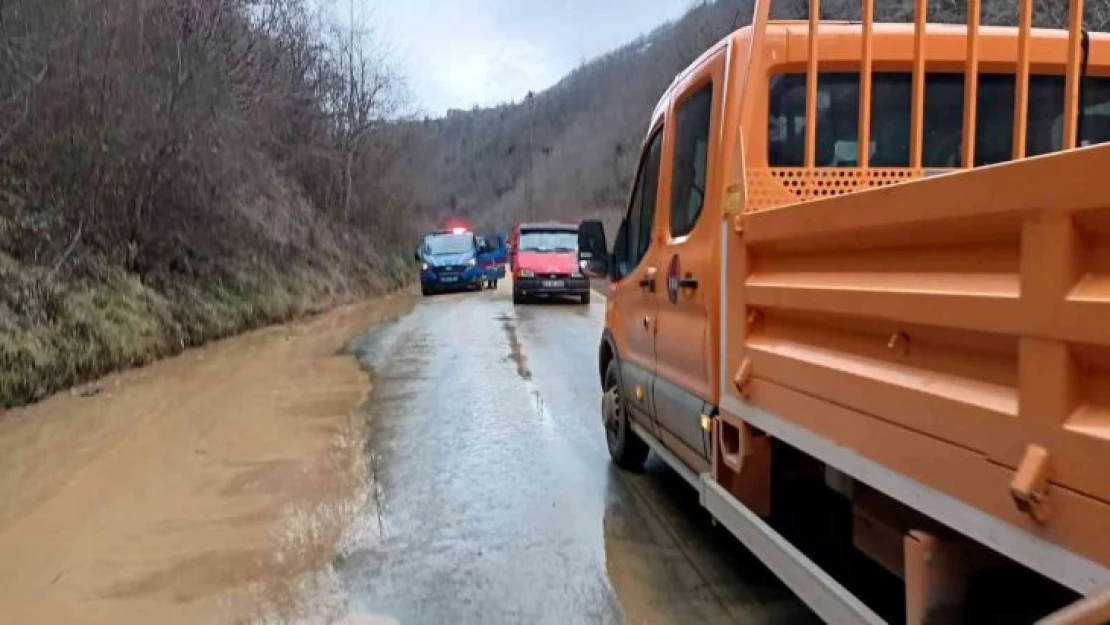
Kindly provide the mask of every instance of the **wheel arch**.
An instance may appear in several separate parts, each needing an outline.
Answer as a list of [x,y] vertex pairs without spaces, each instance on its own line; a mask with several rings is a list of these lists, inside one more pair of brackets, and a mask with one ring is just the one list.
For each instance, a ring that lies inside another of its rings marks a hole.
[[616,344],[609,330],[605,330],[600,341],[598,362],[599,366],[599,381],[603,386],[606,371],[610,363],[615,361],[619,363],[619,353],[617,349]]

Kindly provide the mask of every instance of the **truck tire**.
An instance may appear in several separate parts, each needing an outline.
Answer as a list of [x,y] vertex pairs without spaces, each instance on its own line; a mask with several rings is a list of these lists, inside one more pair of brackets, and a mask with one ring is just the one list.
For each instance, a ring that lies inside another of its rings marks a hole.
[[426,286],[421,285],[421,290],[422,296],[427,297],[431,295],[432,291]]
[[602,402],[602,413],[606,434],[606,440],[611,459],[618,466],[627,470],[636,471],[642,470],[649,451],[647,444],[631,429],[630,418],[623,400],[618,375],[618,363],[614,360],[609,363],[604,379]]
[[581,304],[586,305],[590,304],[591,296],[591,291],[587,291],[580,296],[580,300]]

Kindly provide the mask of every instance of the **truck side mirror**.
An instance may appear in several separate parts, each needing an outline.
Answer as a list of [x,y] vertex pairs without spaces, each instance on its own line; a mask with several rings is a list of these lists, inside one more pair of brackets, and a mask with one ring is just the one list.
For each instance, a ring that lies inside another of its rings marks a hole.
[[609,273],[609,257],[603,223],[596,220],[586,220],[579,225],[578,234],[579,265],[586,276],[592,279],[599,279],[606,278]]

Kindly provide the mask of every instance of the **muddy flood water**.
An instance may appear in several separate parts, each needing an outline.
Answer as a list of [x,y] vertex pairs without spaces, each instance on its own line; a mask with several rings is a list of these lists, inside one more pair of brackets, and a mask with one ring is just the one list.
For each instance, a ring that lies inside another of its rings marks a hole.
[[513,307],[506,283],[497,291],[426,298],[396,297],[231,340],[98,383],[93,394],[67,393],[0,419],[0,623],[344,623],[348,624],[525,623],[814,623],[816,618],[729,535],[713,526],[681,479],[654,457],[640,475],[621,472],[608,461],[598,410],[600,398],[596,359],[605,303],[600,296],[590,306],[549,302]]

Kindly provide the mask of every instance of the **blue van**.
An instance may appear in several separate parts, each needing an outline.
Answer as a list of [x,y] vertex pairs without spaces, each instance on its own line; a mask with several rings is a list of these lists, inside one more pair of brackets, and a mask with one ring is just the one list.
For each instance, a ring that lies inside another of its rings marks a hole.
[[458,290],[481,290],[485,279],[485,273],[478,263],[479,249],[477,239],[472,231],[462,228],[454,228],[426,234],[416,256],[416,260],[421,264],[420,277],[422,294],[426,296],[438,292]]

